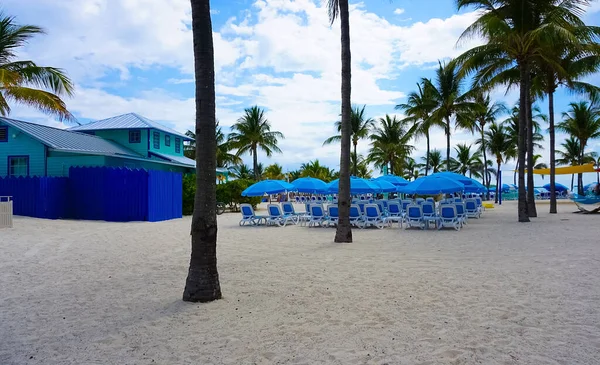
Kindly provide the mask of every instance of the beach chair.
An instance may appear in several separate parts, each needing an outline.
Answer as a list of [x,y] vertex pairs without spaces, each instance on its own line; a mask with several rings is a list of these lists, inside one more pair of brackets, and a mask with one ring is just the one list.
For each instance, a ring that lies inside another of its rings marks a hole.
[[383,216],[379,208],[379,204],[366,204],[365,207],[365,213],[363,218],[364,222],[364,227],[373,226],[383,230],[385,226],[390,224],[386,217]]
[[276,225],[282,227],[286,226],[289,223],[296,224],[298,221],[298,217],[291,215],[287,215],[283,213],[279,205],[275,204],[268,204],[267,207],[269,214],[266,221],[267,225]]
[[385,206],[383,200],[377,200],[373,203],[376,204],[379,206],[379,209],[382,214],[386,211]]
[[455,207],[457,214],[457,216],[462,226],[467,224],[467,220],[468,218],[466,213],[465,204],[463,203],[457,203],[456,202]]
[[428,202],[430,202],[434,204],[435,207],[435,199],[432,197],[427,197],[426,200]]
[[405,200],[401,200],[401,204],[402,212],[404,216],[406,215],[407,207],[408,205],[413,204],[413,201],[409,199],[403,199]]
[[256,216],[254,210],[251,204],[241,204],[240,207],[242,218],[239,223],[240,226],[249,225],[259,225],[266,222],[267,218],[266,216]]
[[361,213],[360,208],[358,204],[352,204],[350,207],[350,211],[349,218],[350,224],[361,229],[365,227],[364,226],[363,216]]
[[402,228],[403,220],[402,212],[400,202],[392,200],[388,202],[388,213],[387,218],[390,223],[394,222],[398,222],[399,229],[400,228]]
[[[477,206],[477,207],[479,211],[480,215],[485,211],[485,208],[482,203],[483,203],[482,199],[481,197],[477,197],[475,198]],[[493,197],[492,199],[494,199]]]
[[321,226],[326,219],[326,216],[324,212],[323,206],[320,204],[311,204],[310,207],[310,217],[308,221],[308,226],[310,227],[317,226]]
[[338,207],[337,205],[328,205],[327,208],[327,216],[324,222],[323,221],[323,225],[328,227],[332,225],[337,226],[339,218],[339,214]]
[[480,217],[481,213],[478,206],[477,205],[477,200],[475,199],[466,199],[465,202],[465,211],[468,218],[474,218],[478,219]]
[[425,200],[424,198],[417,198],[416,197],[415,202],[417,205],[421,205]]
[[425,223],[425,228],[429,228],[430,223],[432,222],[437,225],[437,220],[438,220],[435,209],[435,205],[434,203],[429,201],[426,201],[421,204],[421,208],[423,213],[423,219]]
[[404,220],[406,224],[405,229],[416,227],[423,229],[425,228],[425,222],[423,218],[423,214],[422,207],[415,203],[407,206],[406,211],[406,215]]
[[461,224],[457,215],[456,209],[455,205],[447,204],[440,207],[440,212],[438,222],[438,230],[448,227],[449,228],[453,228],[458,231],[460,230]]

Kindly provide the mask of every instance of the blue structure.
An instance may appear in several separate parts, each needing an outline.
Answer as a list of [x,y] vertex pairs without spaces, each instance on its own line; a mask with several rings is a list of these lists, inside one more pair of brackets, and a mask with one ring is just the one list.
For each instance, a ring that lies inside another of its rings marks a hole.
[[70,167],[78,166],[91,167],[123,167],[135,169],[157,170],[184,173],[193,172],[196,165],[194,160],[187,158],[183,155],[183,141],[192,141],[189,137],[139,115],[131,113],[98,121],[64,130],[47,126],[0,117],[0,177],[68,177]]

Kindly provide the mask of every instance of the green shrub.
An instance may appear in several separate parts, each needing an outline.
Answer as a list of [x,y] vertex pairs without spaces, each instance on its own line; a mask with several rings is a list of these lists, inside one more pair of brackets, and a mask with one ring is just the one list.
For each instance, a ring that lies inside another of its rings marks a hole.
[[[228,182],[216,185],[216,201],[225,203],[228,208],[233,211],[239,211],[239,205],[245,203],[252,204],[254,207],[261,202],[261,197],[242,197],[240,193],[255,182],[248,180],[233,180]],[[194,200],[196,188],[196,179],[195,174],[189,174],[184,176],[183,181],[183,215],[190,215],[193,213],[194,205]]]

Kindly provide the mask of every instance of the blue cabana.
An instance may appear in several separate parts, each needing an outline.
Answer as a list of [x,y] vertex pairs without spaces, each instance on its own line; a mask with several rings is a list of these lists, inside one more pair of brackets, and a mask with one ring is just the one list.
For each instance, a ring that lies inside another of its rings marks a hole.
[[294,191],[296,188],[291,184],[281,180],[264,180],[254,184],[250,186],[242,192],[242,196],[262,196],[266,194],[274,194],[281,193],[287,191]]

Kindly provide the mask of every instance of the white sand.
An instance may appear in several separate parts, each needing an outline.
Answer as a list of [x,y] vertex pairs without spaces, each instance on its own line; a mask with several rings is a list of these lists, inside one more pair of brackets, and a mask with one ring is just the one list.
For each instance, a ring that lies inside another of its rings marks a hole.
[[332,244],[334,229],[296,227],[276,228],[237,227],[238,213],[219,216],[219,267],[224,300],[202,305],[181,302],[189,255],[189,218],[161,223],[128,223],[60,221],[16,218],[14,230],[0,230],[0,364],[469,364],[600,364],[600,217],[570,214],[573,205],[559,205],[561,214],[549,217],[546,205],[538,205],[541,217],[530,224],[516,224],[516,206],[511,203],[485,214],[461,232],[445,231],[355,230],[353,245]]

